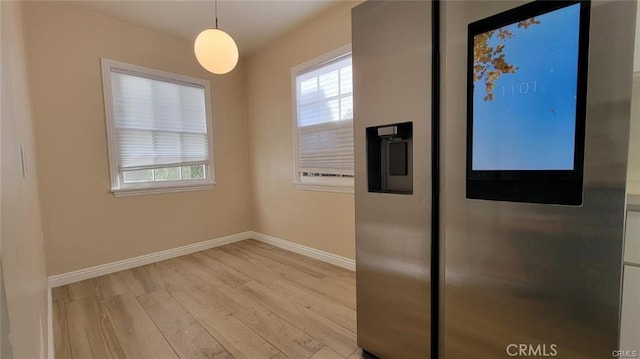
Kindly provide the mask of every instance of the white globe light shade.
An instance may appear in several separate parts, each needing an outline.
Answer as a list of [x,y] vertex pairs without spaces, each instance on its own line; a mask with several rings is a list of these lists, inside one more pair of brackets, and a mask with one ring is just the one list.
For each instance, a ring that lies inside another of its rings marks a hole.
[[199,34],[196,39],[194,45],[194,49],[195,55],[199,63],[207,70],[215,74],[225,74],[234,69],[238,61],[239,55],[237,45],[230,35],[223,31],[218,29],[206,29]]

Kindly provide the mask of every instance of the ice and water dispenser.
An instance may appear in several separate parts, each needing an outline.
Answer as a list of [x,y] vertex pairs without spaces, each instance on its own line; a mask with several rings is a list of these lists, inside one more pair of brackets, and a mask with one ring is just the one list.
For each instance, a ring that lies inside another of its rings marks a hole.
[[375,192],[401,194],[413,194],[413,188],[412,124],[412,122],[400,123],[366,128],[367,150],[367,160],[368,192]]

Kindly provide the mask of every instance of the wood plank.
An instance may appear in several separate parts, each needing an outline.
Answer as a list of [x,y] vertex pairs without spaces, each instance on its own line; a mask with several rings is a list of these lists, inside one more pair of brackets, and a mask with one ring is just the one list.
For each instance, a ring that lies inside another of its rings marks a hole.
[[221,247],[215,248],[202,252],[206,254],[213,252],[218,252],[223,251],[232,254],[242,256],[245,261],[259,264],[269,269],[273,273],[277,274],[281,278],[293,282],[300,279],[315,278],[301,271],[285,266],[278,262],[269,259],[265,257],[249,251],[243,250],[231,245]]
[[249,282],[238,290],[256,302],[264,306],[290,323],[299,328],[331,349],[345,357],[349,356],[357,347],[355,334],[346,329],[301,305],[293,301],[256,282]]
[[212,336],[217,339],[230,354],[235,358],[245,358],[249,359],[258,358],[271,358],[280,352],[275,347],[266,341],[259,335],[253,331],[237,318],[229,313],[228,311],[217,304],[209,297],[200,291],[194,290],[190,291],[179,291],[171,294],[173,298],[199,322]]
[[66,304],[68,328],[72,353],[74,358],[125,358],[124,354],[117,340],[111,323],[99,302],[93,297],[89,297]]
[[52,299],[61,299],[65,301],[65,302],[69,302],[70,300],[69,294],[68,291],[68,286],[66,285],[64,286],[63,286],[52,288]]
[[255,253],[250,251],[242,250],[237,243],[217,248],[209,251],[222,250],[230,252],[241,253],[250,257],[252,261],[260,263],[266,266],[286,280],[296,283],[300,286],[321,296],[337,301],[350,308],[356,309],[356,301],[355,292],[350,292],[332,282],[309,275],[295,268],[285,265],[270,258]]
[[353,291],[348,290],[339,285],[332,283],[331,278],[324,278],[320,279],[316,278],[308,278],[304,279],[300,279],[295,281],[297,285],[309,291],[338,302],[352,309],[356,310],[356,295],[355,290]]
[[326,262],[284,249],[262,242],[253,239],[249,239],[237,243],[245,243],[250,244],[256,247],[259,247],[273,253],[278,253],[283,256],[288,257],[301,263],[305,263],[310,266],[321,268],[322,270],[332,272],[332,275],[355,278],[355,271],[343,268]]
[[263,247],[255,245],[252,241],[246,240],[240,242],[234,243],[235,246],[243,250],[253,252],[257,254],[262,255],[277,261],[285,265],[289,266],[318,278],[322,278],[337,274],[331,271],[325,270],[317,266],[312,266],[297,260],[292,256],[276,251],[267,249]]
[[180,263],[176,262],[176,266],[175,271],[192,286],[202,291],[213,285],[216,286],[225,284],[209,273],[200,265],[196,261],[183,258],[182,257]]
[[355,333],[356,331],[356,311],[332,300],[321,297],[299,287],[292,283],[283,280],[269,269],[258,262],[251,261],[251,258],[237,251],[233,252],[219,251],[205,251],[205,253],[225,265],[229,266],[263,285],[300,304],[336,323]]
[[326,277],[322,279],[322,280],[338,287],[342,290],[348,292],[355,300],[356,290],[355,281],[352,281],[344,277]]
[[364,359],[368,357],[363,351],[361,348],[358,348],[354,353],[347,358],[348,359]]
[[173,269],[169,269],[160,265],[156,264],[151,264],[143,267],[154,281],[162,285],[167,292],[171,293],[182,290],[189,290],[193,289],[193,286],[177,273]]
[[54,341],[55,358],[59,359],[68,359],[72,358],[71,346],[70,341],[65,305],[63,296],[53,299],[53,319]]
[[258,333],[272,344],[283,353],[291,358],[308,358],[322,348],[322,344],[298,328],[292,325],[258,303],[250,299],[244,295],[225,286],[218,286],[203,290],[208,296],[224,307],[235,316],[241,320],[250,328]]
[[161,285],[151,278],[151,277],[144,268],[140,267],[131,269],[120,272],[119,273],[124,280],[131,291],[135,296],[140,296],[152,292],[156,290],[162,289],[162,285]]
[[99,298],[99,286],[97,281],[94,277],[89,279],[73,283],[66,286],[67,296],[65,297],[67,303],[81,299],[89,297],[94,297]]
[[141,306],[132,293],[127,292],[104,301],[103,304],[113,326],[114,332],[123,351],[128,358],[177,358],[177,355],[151,319]]
[[98,292],[101,299],[106,299],[129,291],[129,289],[125,282],[122,278],[119,273],[114,273],[106,275],[96,278],[98,285]]
[[282,352],[292,358],[307,358],[319,350],[323,346],[319,342],[273,313],[258,303],[253,301],[246,296],[230,287],[213,275],[207,272],[200,263],[188,260],[183,263],[183,266],[177,269],[178,273],[185,274],[185,279],[190,280],[219,305],[223,307],[253,330],[257,332]]
[[235,287],[246,283],[250,281],[250,278],[226,266],[224,266],[217,261],[202,253],[196,253],[190,256],[190,257],[195,259],[198,263],[202,265],[207,272],[226,284],[231,287]]
[[[356,354],[355,276],[352,272],[262,243],[250,240],[96,278],[53,289],[55,341],[58,358],[163,357],[198,358],[202,357],[283,359],[348,357]],[[65,355],[64,332],[65,309],[68,331],[67,350],[72,355]]]
[[187,359],[207,358],[232,359],[231,355],[190,315],[165,291],[161,290],[139,297],[138,300],[158,327],[164,336],[179,356],[180,358]]
[[162,261],[154,263],[156,265],[163,268],[164,269],[171,270],[175,269],[178,264],[180,263],[181,259],[185,257],[186,256],[182,256],[180,257],[176,257],[172,258]]
[[115,295],[121,294],[128,291],[129,289],[118,273],[114,273],[73,283],[60,288],[57,295],[65,298],[65,303],[89,297],[93,297],[97,299],[105,299]]
[[324,347],[320,351],[313,355],[310,359],[344,359],[344,356],[341,356],[335,352],[328,348]]
[[354,277],[340,276],[334,277],[335,280],[345,283],[350,286],[355,290],[356,288],[356,278]]

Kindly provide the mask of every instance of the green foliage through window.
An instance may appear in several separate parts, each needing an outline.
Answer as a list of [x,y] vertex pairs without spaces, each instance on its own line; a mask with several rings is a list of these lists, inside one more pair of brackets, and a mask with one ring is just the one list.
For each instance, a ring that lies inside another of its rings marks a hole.
[[161,182],[164,181],[193,180],[200,180],[206,178],[204,165],[195,165],[193,166],[172,167],[153,169],[129,171],[123,172],[123,179],[125,183]]

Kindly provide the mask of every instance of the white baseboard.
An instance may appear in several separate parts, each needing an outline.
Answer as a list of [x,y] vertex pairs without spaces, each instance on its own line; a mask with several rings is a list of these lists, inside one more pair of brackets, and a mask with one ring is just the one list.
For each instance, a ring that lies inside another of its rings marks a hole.
[[[49,289],[112,273],[172,258],[181,256],[251,238],[290,251],[329,263],[353,271],[355,270],[355,260],[282,239],[257,232],[248,231],[240,233],[166,250],[83,269],[51,276],[49,278]],[[50,308],[49,316],[52,316],[51,309],[52,304],[49,302]]]
[[132,268],[141,266],[160,261],[193,253],[204,250],[243,240],[252,238],[253,232],[248,231],[227,236],[166,250],[105,264],[70,272],[54,275],[49,277],[49,287],[53,288],[88,279]]
[[350,270],[355,272],[355,260],[317,249],[282,239],[268,235],[256,232],[252,232],[251,238],[274,246],[300,254]]
[[48,354],[47,355],[48,359],[55,359],[54,339],[53,326],[53,310],[52,293],[52,289],[49,284],[47,287],[47,305],[48,309],[47,314],[47,350]]

